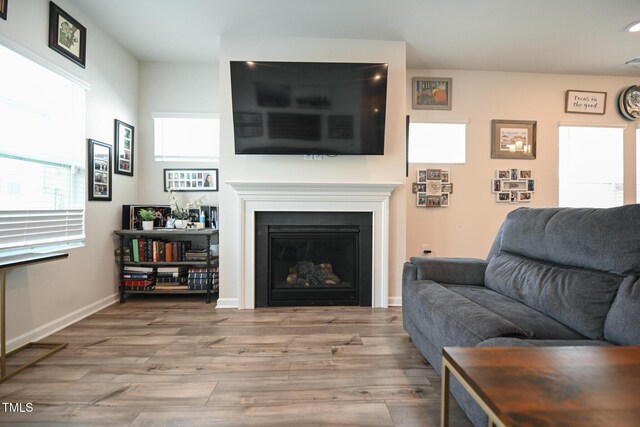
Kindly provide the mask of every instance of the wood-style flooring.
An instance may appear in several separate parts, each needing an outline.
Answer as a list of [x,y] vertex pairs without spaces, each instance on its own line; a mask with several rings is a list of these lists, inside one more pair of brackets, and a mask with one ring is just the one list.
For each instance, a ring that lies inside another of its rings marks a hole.
[[[247,310],[215,309],[215,304],[205,305],[202,296],[133,296],[124,304],[115,304],[47,338],[43,342],[69,342],[69,347],[0,385],[0,402],[33,403],[33,412],[9,412],[0,405],[0,425],[110,425],[305,426],[324,425],[359,426],[435,426],[439,425],[440,379],[415,348],[402,327],[400,308],[380,309],[350,307],[278,308]],[[452,426],[471,426],[455,403],[452,409]],[[10,358],[10,364],[22,363],[38,351],[29,349]]]

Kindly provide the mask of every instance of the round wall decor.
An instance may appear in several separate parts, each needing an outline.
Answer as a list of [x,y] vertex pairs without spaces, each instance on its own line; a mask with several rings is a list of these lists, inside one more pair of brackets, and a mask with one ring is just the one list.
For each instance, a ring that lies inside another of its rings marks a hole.
[[620,113],[625,119],[630,120],[634,120],[640,117],[640,86],[633,85],[624,90],[620,93],[618,105]]

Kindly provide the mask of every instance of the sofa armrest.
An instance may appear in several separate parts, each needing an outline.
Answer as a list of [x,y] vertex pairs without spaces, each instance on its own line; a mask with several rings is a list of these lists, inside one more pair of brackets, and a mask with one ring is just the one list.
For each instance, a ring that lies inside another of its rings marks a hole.
[[[488,261],[480,259],[470,258],[436,258],[412,257],[408,263],[414,267],[405,267],[405,271],[411,271],[415,268],[415,275],[413,280],[431,280],[444,283],[463,285],[475,285],[484,286],[485,271],[488,265]],[[404,279],[403,283],[408,283]]]

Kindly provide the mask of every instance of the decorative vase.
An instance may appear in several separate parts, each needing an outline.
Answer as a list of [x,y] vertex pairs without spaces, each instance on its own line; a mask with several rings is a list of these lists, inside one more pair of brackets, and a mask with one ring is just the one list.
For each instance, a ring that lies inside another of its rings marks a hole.
[[154,221],[142,221],[142,229],[145,230],[153,230],[154,226]]
[[189,221],[188,220],[184,220],[176,219],[174,224],[176,229],[184,229],[186,228]]

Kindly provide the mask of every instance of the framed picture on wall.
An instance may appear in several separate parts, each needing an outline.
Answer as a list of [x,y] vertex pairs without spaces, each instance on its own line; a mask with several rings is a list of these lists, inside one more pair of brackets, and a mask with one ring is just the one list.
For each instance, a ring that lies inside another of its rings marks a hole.
[[8,0],[0,0],[0,18],[7,20],[7,16]]
[[172,191],[218,191],[218,169],[164,169],[164,192]]
[[414,77],[412,80],[412,109],[439,110],[451,110],[452,106],[452,78]]
[[49,47],[77,64],[85,69],[86,57],[86,28],[54,3],[50,2],[49,42]]
[[[491,125],[491,158],[516,159],[536,159],[536,133],[537,121],[508,120],[492,120]],[[515,177],[511,179],[519,179]]]
[[591,114],[604,115],[606,110],[606,92],[601,92],[577,90],[567,90],[565,97],[565,112],[568,113]]
[[90,201],[111,201],[112,199],[111,146],[105,143],[90,139],[88,141],[88,192]]
[[115,118],[115,134],[114,138],[115,150],[115,166],[114,173],[123,175],[133,176],[134,154],[134,127]]

